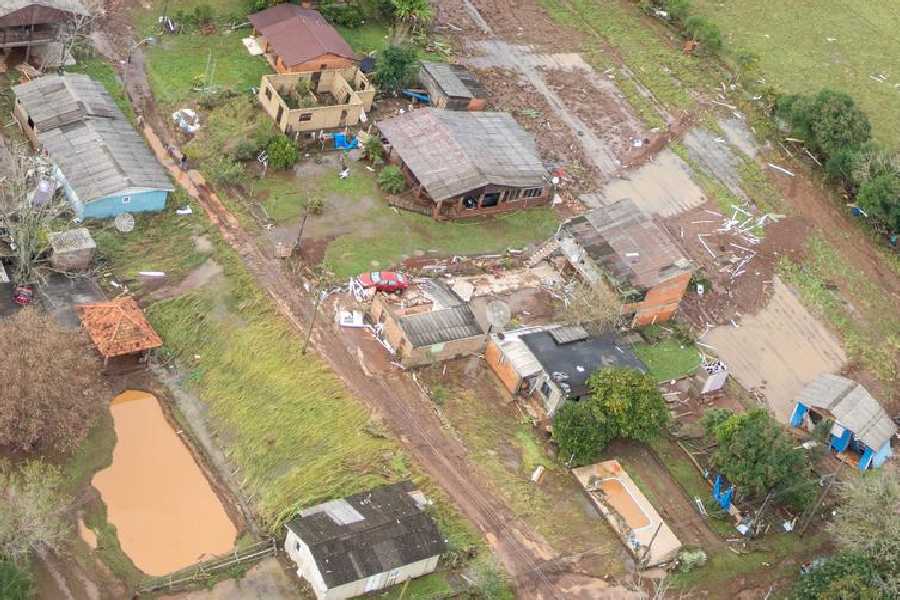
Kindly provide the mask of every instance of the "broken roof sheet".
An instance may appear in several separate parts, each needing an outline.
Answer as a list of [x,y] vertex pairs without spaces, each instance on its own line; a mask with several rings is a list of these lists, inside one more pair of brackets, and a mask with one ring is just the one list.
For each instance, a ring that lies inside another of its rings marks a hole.
[[422,68],[437,84],[446,95],[452,97],[473,99],[484,97],[484,89],[478,80],[463,65],[429,62],[421,62]]
[[586,383],[590,376],[599,369],[612,367],[631,368],[646,372],[646,367],[627,345],[618,341],[613,333],[565,343],[557,343],[550,330],[526,334],[520,337],[547,374],[559,384],[567,384],[571,396],[579,396],[585,394],[588,390]]
[[394,569],[441,554],[445,548],[445,543],[435,523],[422,509],[412,495],[416,493],[412,482],[404,481],[396,484],[380,487],[342,499],[334,500],[306,509],[285,525],[308,546],[327,587],[331,588]]
[[63,76],[45,76],[13,87],[16,97],[34,123],[38,132],[60,127],[75,122],[81,121],[90,116],[113,118],[124,118],[111,97],[101,85],[84,74],[67,74]]
[[431,108],[420,108],[379,123],[381,132],[434,201],[446,200],[490,184],[524,188],[544,186],[545,172],[532,137],[507,113],[464,112],[448,111]]
[[327,22],[318,11],[302,8],[296,5],[284,3],[251,15],[249,19],[253,25],[268,42],[274,51],[288,67],[306,62],[326,54],[331,54],[350,59],[355,57],[353,50],[332,25]]
[[639,208],[633,200],[623,199],[610,205],[594,209],[563,224],[561,229],[570,235],[601,268],[619,284],[627,283],[640,288],[650,288],[677,275],[693,271],[693,266],[665,229]]
[[501,351],[505,360],[511,365],[520,378],[526,379],[538,374],[543,370],[540,363],[522,339],[522,335],[547,330],[545,326],[535,326],[499,333],[491,335],[493,342]]
[[106,358],[135,353],[162,346],[162,340],[146,320],[136,301],[131,297],[121,297],[108,302],[76,305],[76,309],[80,316],[83,325],[100,354]]
[[456,306],[428,312],[404,316],[398,319],[398,324],[414,347],[422,347],[482,335],[483,331],[476,319],[470,307],[466,304],[460,304]]
[[897,427],[877,400],[871,396],[863,386],[847,378],[829,374],[823,374],[803,389],[797,401],[807,406],[824,409],[831,413],[840,424],[849,430],[869,447],[877,451],[897,433]]

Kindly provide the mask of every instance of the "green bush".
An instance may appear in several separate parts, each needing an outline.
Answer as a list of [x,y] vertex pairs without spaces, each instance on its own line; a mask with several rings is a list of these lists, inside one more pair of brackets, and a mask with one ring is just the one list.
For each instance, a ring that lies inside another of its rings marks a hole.
[[883,223],[893,230],[900,230],[900,172],[880,174],[863,184],[856,199],[857,203],[869,216]]
[[394,165],[390,165],[381,170],[378,176],[378,183],[381,189],[387,193],[394,194],[399,194],[406,190],[407,183],[405,177],[399,167]]
[[273,168],[279,170],[287,169],[294,165],[299,158],[299,153],[297,148],[293,142],[285,135],[281,134],[274,138],[267,146],[268,164]]
[[333,2],[323,2],[319,8],[320,13],[331,23],[349,28],[357,28],[364,24],[365,20],[361,9],[353,4],[336,4]]
[[234,186],[241,182],[244,175],[244,169],[243,165],[227,156],[219,156],[212,159],[206,166],[206,171],[208,171],[214,183],[220,186]]
[[796,95],[780,97],[776,105],[776,114],[790,124],[793,135],[803,140],[809,149],[821,157],[827,160],[839,152],[848,148],[859,147],[869,141],[871,134],[871,126],[866,115],[856,106],[849,94],[828,89],[824,89],[814,96]]
[[243,140],[237,144],[232,153],[234,159],[240,162],[256,161],[259,155],[260,149],[254,142],[247,140]]
[[880,578],[877,571],[871,562],[861,555],[850,553],[842,553],[828,559],[822,564],[814,567],[799,577],[787,597],[790,600],[886,600],[889,596],[882,591]]
[[417,52],[415,48],[407,46],[389,46],[377,58],[375,77],[376,82],[383,90],[397,91],[408,85],[414,78],[417,61]]
[[33,596],[32,582],[29,574],[15,565],[12,561],[0,558],[0,599],[7,600],[30,600]]
[[675,20],[683,22],[687,19],[691,11],[692,7],[690,0],[665,0],[664,6],[670,17]]
[[719,28],[713,23],[704,17],[698,15],[694,15],[687,18],[684,22],[686,31],[692,39],[700,43],[701,49],[709,53],[714,54],[718,53],[722,47],[722,40]]
[[370,161],[376,164],[384,163],[384,149],[380,139],[376,135],[371,135],[366,141],[363,148],[366,156]]

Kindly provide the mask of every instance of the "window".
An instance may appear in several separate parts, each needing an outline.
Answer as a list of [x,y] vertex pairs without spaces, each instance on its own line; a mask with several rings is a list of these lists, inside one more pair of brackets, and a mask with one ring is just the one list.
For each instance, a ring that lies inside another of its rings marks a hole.
[[467,196],[463,198],[463,207],[466,209],[473,209],[477,208],[477,200],[475,196]]
[[544,397],[549,397],[550,393],[550,387],[548,382],[544,381],[541,386],[541,392]]
[[481,205],[484,209],[484,207],[492,207],[498,205],[500,197],[500,192],[494,192],[492,193],[488,193],[483,196]]
[[302,122],[307,121],[311,121],[312,117],[312,113],[304,113],[300,115],[299,120],[300,121]]
[[505,192],[505,201],[512,201],[518,199],[520,195],[521,191],[520,189],[510,189]]
[[271,100],[272,98],[272,93],[273,93],[271,88],[272,87],[266,86],[265,93],[267,99]]
[[123,196],[121,200],[122,204],[125,205],[129,204],[131,200],[129,196]]
[[300,543],[298,540],[295,544],[296,546],[296,551],[300,551],[301,547]]
[[523,195],[526,198],[533,198],[541,196],[544,188],[531,188],[524,190]]

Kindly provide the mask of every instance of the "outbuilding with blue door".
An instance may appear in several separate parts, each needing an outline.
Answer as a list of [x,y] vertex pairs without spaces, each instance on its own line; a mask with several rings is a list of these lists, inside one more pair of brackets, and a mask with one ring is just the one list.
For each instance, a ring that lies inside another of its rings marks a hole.
[[15,114],[26,134],[35,146],[45,150],[54,166],[53,175],[79,218],[110,218],[124,212],[151,212],[164,210],[169,193],[174,189],[165,170],[102,85],[86,76],[78,74],[45,76],[13,88],[16,96]]
[[892,455],[891,440],[897,432],[897,426],[876,399],[861,385],[847,378],[824,373],[802,391],[791,417],[791,426],[812,431],[823,420],[829,427],[831,448],[844,457],[851,457],[860,470],[879,467]]

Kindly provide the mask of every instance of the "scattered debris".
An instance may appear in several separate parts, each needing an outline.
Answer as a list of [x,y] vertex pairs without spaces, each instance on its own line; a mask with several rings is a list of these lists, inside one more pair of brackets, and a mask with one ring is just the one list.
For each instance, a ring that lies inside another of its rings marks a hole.
[[782,167],[776,165],[772,163],[768,163],[768,166],[771,168],[784,173],[789,176],[793,177],[794,173]]

